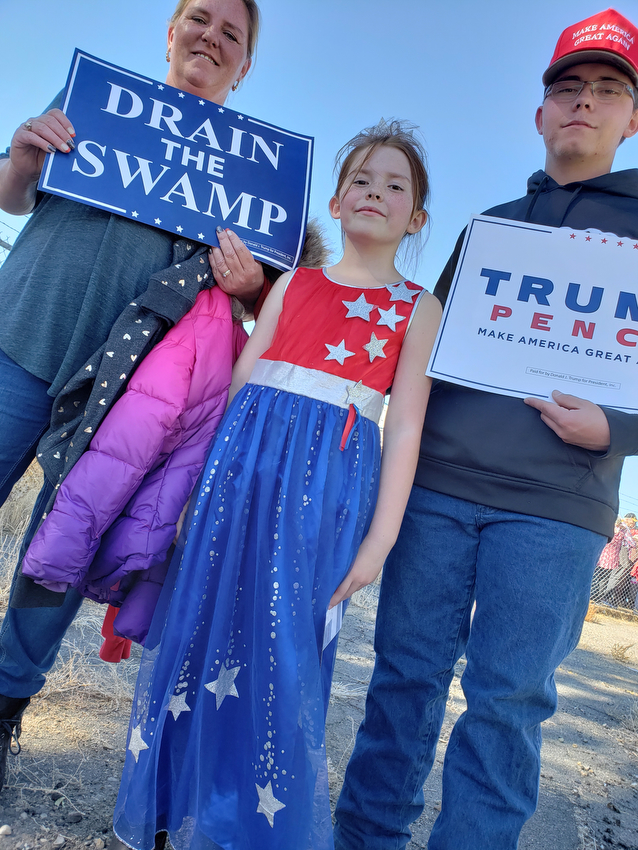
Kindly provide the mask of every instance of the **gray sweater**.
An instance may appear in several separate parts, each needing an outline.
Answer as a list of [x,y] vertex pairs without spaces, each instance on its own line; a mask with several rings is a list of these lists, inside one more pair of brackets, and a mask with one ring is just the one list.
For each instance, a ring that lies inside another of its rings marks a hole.
[[[446,494],[488,506],[570,523],[611,537],[618,510],[618,487],[624,456],[638,454],[638,416],[605,408],[611,431],[611,445],[606,453],[588,451],[565,443],[541,420],[538,412],[519,399],[479,391],[443,382],[435,382],[428,407],[415,483]],[[583,182],[560,186],[541,170],[530,178],[526,197],[488,210],[486,214],[503,218],[578,229],[593,228],[638,240],[638,169],[608,174]],[[451,285],[462,241],[461,237],[437,284],[435,294],[444,303]],[[628,287],[638,291],[635,281]]]

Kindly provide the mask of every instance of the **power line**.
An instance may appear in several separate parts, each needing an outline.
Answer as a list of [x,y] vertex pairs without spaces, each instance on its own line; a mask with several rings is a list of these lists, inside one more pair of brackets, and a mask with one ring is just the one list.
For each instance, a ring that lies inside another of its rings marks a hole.
[[20,230],[10,225],[3,221],[0,221],[0,226],[1,228],[13,231],[15,234],[19,234]]
[[0,266],[13,246],[12,241],[9,241],[10,235],[5,231],[11,231],[16,234],[20,234],[18,230],[5,222],[0,221]]

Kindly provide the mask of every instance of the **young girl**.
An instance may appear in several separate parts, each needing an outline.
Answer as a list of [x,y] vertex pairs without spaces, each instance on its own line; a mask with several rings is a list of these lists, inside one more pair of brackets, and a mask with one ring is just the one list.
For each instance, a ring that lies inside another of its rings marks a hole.
[[[424,373],[440,315],[438,302],[418,286],[403,279],[393,263],[403,237],[417,233],[425,225],[428,182],[421,145],[397,121],[364,131],[347,144],[330,213],[342,222],[344,257],[328,270],[299,269],[280,278],[266,302],[255,329],[234,369],[231,403],[210,450],[185,526],[188,530],[172,593],[165,593],[148,636],[134,700],[126,761],[114,821],[115,834],[125,846],[151,850],[157,832],[167,831],[174,850],[326,850],[333,846],[323,728],[335,645],[324,651],[326,611],[375,578],[396,538],[414,474],[430,382]],[[378,424],[385,392],[392,385],[381,465]]]

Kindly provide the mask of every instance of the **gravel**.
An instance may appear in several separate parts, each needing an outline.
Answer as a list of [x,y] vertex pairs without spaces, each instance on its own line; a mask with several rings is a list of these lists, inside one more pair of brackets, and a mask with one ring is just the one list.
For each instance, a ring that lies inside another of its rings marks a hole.
[[[21,755],[9,759],[8,785],[0,796],[0,850],[30,850],[54,848],[103,850],[111,835],[111,821],[122,766],[130,704],[139,652],[122,665],[106,665],[97,658],[101,609],[88,603],[70,633],[45,690],[35,699],[24,717]],[[638,622],[598,613],[595,622],[586,623],[579,647],[558,670],[559,711],[545,725],[539,809],[523,830],[519,850],[638,850]],[[366,589],[350,607],[342,631],[328,722],[328,746],[333,806],[363,712],[365,692],[373,664],[372,641],[376,601],[375,589]],[[464,664],[457,665],[434,769],[425,787],[426,808],[414,826],[410,850],[426,849],[428,834],[440,807],[443,752],[453,724],[465,707],[460,681]]]

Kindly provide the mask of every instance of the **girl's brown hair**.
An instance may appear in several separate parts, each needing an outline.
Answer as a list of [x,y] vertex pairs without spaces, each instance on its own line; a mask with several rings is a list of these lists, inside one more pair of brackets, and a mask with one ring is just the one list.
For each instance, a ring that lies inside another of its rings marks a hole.
[[423,145],[415,135],[416,125],[397,120],[386,121],[382,118],[378,124],[363,130],[345,144],[338,153],[336,159],[335,170],[338,174],[335,196],[340,197],[347,189],[346,182],[351,174],[355,160],[365,150],[365,155],[359,166],[360,170],[378,147],[385,146],[393,147],[403,152],[409,161],[414,202],[412,214],[427,209],[430,193],[429,178],[427,168],[427,155]]
[[[359,166],[359,171],[378,147],[386,145],[396,148],[405,154],[409,163],[413,196],[412,216],[422,209],[427,212],[430,196],[430,188],[427,164],[427,154],[422,143],[415,134],[417,126],[406,121],[381,119],[378,124],[363,130],[344,145],[337,154],[334,171],[338,174],[335,196],[339,198],[346,192],[356,177],[352,172],[355,159],[365,150],[365,154]],[[428,212],[426,227],[416,233],[404,235],[399,251],[400,259],[409,271],[416,271],[418,257],[423,243],[423,234],[428,232],[431,220]]]

